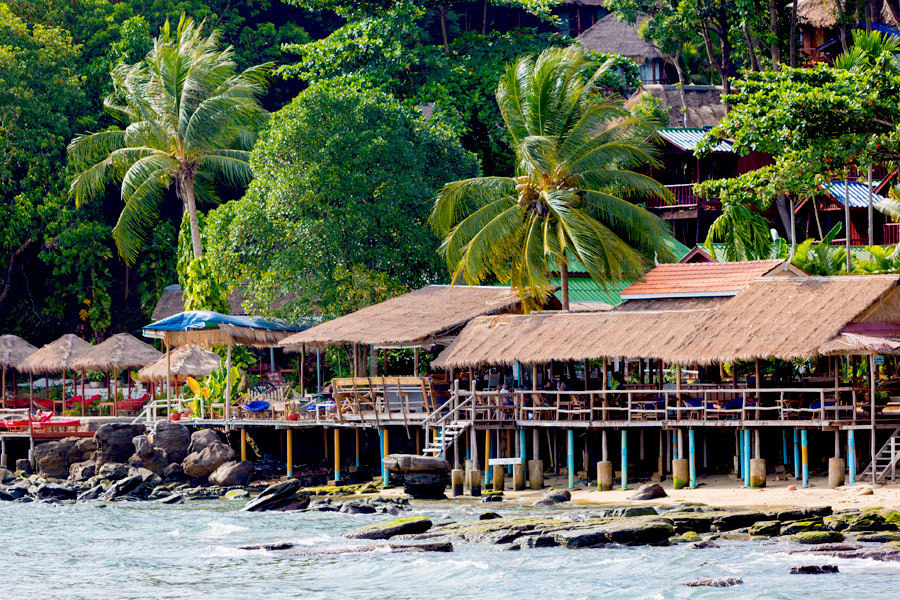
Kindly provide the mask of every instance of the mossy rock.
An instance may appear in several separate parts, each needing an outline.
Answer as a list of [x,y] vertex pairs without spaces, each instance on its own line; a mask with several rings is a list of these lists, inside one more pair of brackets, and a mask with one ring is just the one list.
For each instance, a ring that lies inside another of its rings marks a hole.
[[665,513],[664,517],[672,522],[676,533],[683,533],[687,531],[692,531],[702,533],[706,533],[710,531],[713,521],[712,517],[704,513],[684,512],[678,512],[676,513]]
[[885,522],[896,525],[900,525],[900,511],[888,511],[884,516]]
[[820,531],[825,529],[823,522],[819,520],[810,520],[806,521],[797,521],[786,524],[781,528],[780,535],[785,536],[804,532],[815,531]]
[[675,542],[696,542],[701,540],[701,536],[697,532],[691,531],[687,531],[678,536],[673,537],[668,541]]
[[883,532],[863,533],[857,536],[856,540],[860,542],[882,542],[886,543],[891,542],[896,542],[900,543],[900,532],[892,531],[881,531]]
[[884,517],[876,513],[866,513],[849,519],[846,529],[848,531],[884,531],[897,527],[887,524]]
[[823,520],[824,525],[827,530],[834,531],[841,531],[846,529],[849,521],[846,515],[835,515],[826,517]]
[[353,539],[388,539],[397,535],[418,534],[428,531],[432,526],[432,522],[426,517],[419,516],[403,518],[369,525],[345,533],[344,536]]
[[753,511],[739,511],[731,512],[722,511],[707,513],[713,520],[713,528],[719,531],[730,531],[751,526],[758,522],[772,519],[772,515],[765,513]]
[[841,533],[834,531],[808,531],[790,536],[792,540],[798,543],[805,544],[819,544],[840,542],[844,541],[844,537]]
[[749,534],[753,536],[761,536],[770,537],[780,535],[782,525],[781,521],[762,521],[755,524],[749,528]]
[[900,541],[889,541],[891,542],[884,543],[882,546],[883,548],[896,549],[900,549]]

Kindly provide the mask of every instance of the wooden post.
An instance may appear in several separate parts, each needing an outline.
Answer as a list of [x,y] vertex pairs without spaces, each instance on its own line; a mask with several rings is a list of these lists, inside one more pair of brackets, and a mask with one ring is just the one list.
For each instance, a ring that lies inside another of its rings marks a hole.
[[337,484],[341,481],[340,464],[340,428],[334,428],[334,479]]
[[569,489],[574,489],[575,479],[575,468],[574,445],[574,431],[570,428],[567,432],[567,467],[568,485]]
[[[470,434],[470,446],[471,452],[472,468],[473,472],[479,470],[478,449],[478,443],[476,431],[473,425]],[[480,478],[480,472],[479,475]],[[471,485],[471,479],[470,482]]]
[[808,443],[807,430],[803,428],[800,433],[801,435],[801,449],[802,471],[802,487],[809,487],[808,451]]
[[286,455],[287,476],[293,476],[293,441],[292,436],[293,430],[289,427],[286,431]]
[[228,429],[228,423],[230,419],[231,394],[232,382],[231,372],[232,358],[232,345],[230,342],[227,347],[226,362],[226,378],[225,405],[223,411],[223,416],[226,423],[226,433]]
[[415,431],[416,455],[422,455],[421,438],[421,429],[416,429]]
[[247,461],[247,434],[246,429],[242,427],[240,430],[240,451],[241,461]]
[[327,429],[323,428],[323,439],[324,457],[327,462],[330,458],[329,443]]
[[414,350],[414,374],[417,378],[419,375],[419,349],[417,346]]
[[[85,369],[81,369],[81,399],[82,397],[81,406],[81,416],[83,417],[85,414],[85,403],[86,399],[85,390]],[[155,397],[155,386],[150,383],[153,394]],[[151,401],[156,399],[152,398]]]
[[300,388],[301,397],[305,396],[305,345],[301,345],[301,349],[300,356],[298,360],[298,377]]
[[167,415],[171,415],[171,367],[170,346],[166,342],[165,348],[167,372],[166,381],[166,391],[167,411]]
[[355,467],[358,469],[361,465],[360,456],[361,452],[360,445],[360,429],[354,429],[355,439]]
[[874,355],[869,354],[870,393],[870,427],[871,431],[870,440],[870,447],[872,470],[872,483],[876,485],[877,477],[877,469],[875,464],[876,448],[875,407],[876,409],[875,396],[875,374]]
[[113,414],[118,417],[118,371],[114,369],[113,378],[114,376],[113,387],[113,398],[114,396],[113,405]]
[[659,431],[658,465],[658,469],[660,477],[660,481],[665,480],[665,446],[664,433],[661,428]]

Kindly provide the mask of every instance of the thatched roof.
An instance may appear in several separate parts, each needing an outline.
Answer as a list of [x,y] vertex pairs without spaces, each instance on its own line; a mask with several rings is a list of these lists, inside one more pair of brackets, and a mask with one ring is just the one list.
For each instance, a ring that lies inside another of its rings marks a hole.
[[641,38],[638,32],[638,24],[633,25],[624,21],[620,21],[615,13],[611,13],[598,21],[575,39],[587,49],[603,53],[615,54],[632,59],[640,63],[663,57],[655,46]]
[[[797,7],[798,20],[802,24],[807,24],[817,28],[831,28],[836,26],[839,13],[833,0],[798,0]],[[900,24],[893,16],[886,2],[875,1],[876,12],[875,21],[894,26]],[[855,23],[856,19],[851,19],[851,23]]]
[[141,369],[138,373],[139,379],[143,382],[160,382],[166,380],[167,373],[171,372],[173,379],[182,380],[187,377],[206,377],[212,372],[221,368],[221,359],[217,353],[194,346],[184,346],[171,350],[169,360],[171,370],[167,371],[167,360],[165,356],[153,363]]
[[64,371],[73,369],[74,361],[91,349],[92,345],[73,334],[67,334],[56,340],[46,345],[36,351],[19,363],[17,370],[31,374],[54,373],[60,373]]
[[0,366],[14,369],[27,357],[37,351],[37,348],[20,337],[15,335],[8,334],[0,336]]
[[603,358],[656,358],[682,365],[711,364],[774,358],[790,360],[835,352],[835,339],[847,340],[847,327],[852,322],[900,323],[900,276],[759,278],[734,297],[705,309],[612,311],[604,313],[543,313],[479,318],[474,320],[462,330],[457,339],[432,362],[432,368],[470,367],[486,364],[538,363]]
[[511,288],[491,286],[459,286],[431,285],[396,297],[324,323],[283,340],[283,345],[298,348],[302,345],[321,347],[350,343],[381,346],[423,346],[449,335],[475,317],[515,310],[520,303],[519,295]]
[[682,115],[682,103],[678,86],[674,85],[654,84],[643,84],[625,103],[625,108],[630,110],[638,103],[643,95],[650,94],[661,100],[668,109],[669,121],[669,127],[687,127],[694,128],[715,126],[726,115],[726,106],[721,102],[722,87],[707,85],[684,85],[685,104],[687,109],[687,123]]
[[[165,287],[151,315],[152,320],[157,321],[161,320],[184,311],[184,304],[181,287],[177,284]],[[243,304],[250,299],[246,292],[241,288],[237,288],[228,293],[229,313],[235,316],[250,316]],[[273,300],[270,307],[273,311],[277,311],[284,307],[287,303],[296,298],[296,294],[291,293],[283,295]]]
[[430,364],[433,369],[465,368],[487,364],[494,365],[509,365],[518,361],[525,364],[545,363],[552,361],[577,361],[607,357],[654,358],[674,352],[712,311],[703,309],[678,311],[614,311],[602,313],[577,313],[551,312],[526,315],[508,315],[476,318],[464,328],[457,339]]
[[73,368],[78,370],[109,371],[117,371],[145,366],[159,359],[163,354],[152,346],[127,333],[121,333],[113,336],[93,347],[72,363]]

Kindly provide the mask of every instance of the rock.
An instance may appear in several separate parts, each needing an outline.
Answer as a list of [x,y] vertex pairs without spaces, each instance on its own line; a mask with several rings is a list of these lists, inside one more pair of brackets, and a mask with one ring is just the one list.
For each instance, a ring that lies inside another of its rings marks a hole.
[[860,542],[878,542],[882,543],[891,542],[896,542],[900,541],[900,532],[890,531],[885,531],[887,532],[864,533],[857,536],[856,540]]
[[751,526],[757,522],[767,520],[771,520],[769,516],[763,513],[750,511],[737,511],[735,512],[722,512],[712,513],[713,520],[712,524],[714,529],[721,531],[729,531]]
[[192,441],[191,433],[187,427],[179,423],[171,421],[158,421],[148,435],[148,440],[152,446],[165,452],[170,461],[174,463],[178,463],[182,462],[189,452],[188,449]]
[[713,521],[712,517],[702,513],[666,513],[664,517],[672,522],[676,533],[683,533],[687,531],[691,531],[701,533],[706,533],[711,530]]
[[76,497],[78,502],[98,499],[103,492],[104,491],[103,486],[98,484],[87,490],[83,492]]
[[344,533],[344,537],[352,539],[389,539],[397,535],[416,534],[420,534],[429,530],[432,526],[432,522],[427,517],[411,517],[400,519],[372,524]]
[[884,517],[876,513],[866,513],[849,519],[847,524],[846,531],[884,531],[897,529],[895,525],[886,524]]
[[787,486],[787,491],[796,491],[797,489],[796,485],[790,484],[792,485]]
[[253,463],[245,460],[240,462],[232,461],[227,462],[221,465],[213,472],[209,476],[209,482],[214,485],[225,487],[242,486],[249,484],[252,475],[254,471]]
[[696,542],[700,541],[700,537],[698,533],[693,531],[686,531],[679,535],[669,539],[670,542]]
[[139,475],[133,475],[119,480],[109,487],[99,498],[103,500],[113,500],[121,497],[137,489],[143,482],[143,477]]
[[60,479],[68,478],[69,473],[69,455],[74,447],[75,441],[72,437],[56,441],[48,441],[37,444],[34,449],[34,457],[39,476]]
[[84,460],[88,459],[90,455],[97,451],[99,446],[97,440],[93,437],[85,437],[81,438],[78,438],[74,445],[73,451],[83,456]]
[[503,497],[501,492],[501,494],[490,494],[483,497],[481,501],[483,503],[494,503],[503,501]]
[[805,566],[795,566],[790,568],[790,574],[819,574],[838,573],[839,571],[837,565],[823,565],[819,566],[813,565],[807,565]]
[[366,504],[354,502],[345,502],[341,507],[339,512],[350,514],[372,514],[377,512],[376,507]]
[[862,496],[874,495],[874,491],[870,488],[864,488],[859,490],[857,495]]
[[[251,512],[273,510],[285,510],[284,507],[295,506],[294,510],[305,508],[309,505],[309,496],[294,497],[302,485],[299,480],[292,478],[283,482],[269,486],[254,499],[247,503],[242,510]],[[303,499],[305,499],[305,505],[301,506],[297,505],[298,500],[301,504]]]
[[753,536],[762,536],[769,537],[776,536],[781,534],[782,523],[777,520],[773,521],[760,521],[750,527],[749,534]]
[[389,544],[389,548],[393,551],[407,552],[411,551],[434,552],[453,552],[453,545],[449,542],[422,542],[424,543],[400,544]]
[[161,504],[180,504],[184,503],[184,498],[181,494],[175,493],[174,494],[168,495],[158,499],[155,501]]
[[649,500],[657,498],[666,497],[667,495],[662,486],[657,483],[649,483],[643,485],[633,494],[627,499],[632,500]]
[[607,543],[638,544],[656,543],[666,541],[674,534],[674,528],[670,523],[659,519],[639,517],[614,521],[597,527],[562,531],[555,534],[556,541],[561,545],[567,548],[581,548],[602,545]]
[[554,540],[560,545],[566,548],[573,549],[593,547],[601,546],[609,543],[605,528],[599,527],[587,529],[579,529],[559,532],[554,535]]
[[692,549],[704,549],[717,548],[720,546],[713,541],[707,540],[703,540],[705,541],[700,541],[692,543],[688,546]]
[[201,452],[213,443],[223,443],[219,435],[216,431],[209,429],[202,429],[193,433],[190,437],[190,442],[188,447],[186,456],[190,454]]
[[449,462],[441,458],[404,454],[389,454],[382,459],[382,463],[384,464],[388,471],[401,473],[443,471],[449,471],[451,468]]
[[841,542],[845,539],[841,533],[832,531],[810,531],[806,532],[800,533],[791,536],[791,539],[796,542],[803,544],[821,544],[837,542]]
[[601,516],[613,518],[624,518],[642,516],[656,516],[659,514],[654,506],[630,506],[628,507],[619,507],[602,511]]
[[242,550],[255,550],[276,551],[287,550],[294,547],[294,543],[282,542],[278,542],[280,543],[263,544],[243,546],[237,547]]
[[90,460],[72,464],[69,466],[69,479],[76,481],[84,481],[94,476],[96,468],[94,462]]
[[27,459],[17,459],[15,464],[16,472],[21,473],[28,475],[32,474],[33,470],[30,461]]
[[413,471],[415,472],[402,473],[402,482],[405,493],[412,498],[417,499],[445,499],[444,491],[450,483],[450,476],[449,471],[431,472]]
[[553,535],[542,535],[529,535],[520,537],[518,541],[523,548],[530,548],[553,547],[559,546],[559,544]]
[[128,464],[134,467],[144,468],[158,474],[162,472],[165,467],[172,462],[169,458],[165,450],[153,446],[147,435],[140,435],[133,438],[133,443],[135,447],[135,452],[128,460]]
[[846,529],[848,521],[846,517],[833,515],[833,516],[824,517],[823,521],[826,529],[834,531],[840,531]]
[[116,481],[128,477],[129,473],[129,465],[118,463],[104,463],[96,472],[97,476],[104,479],[108,479],[112,481]]
[[[190,453],[183,461],[182,466],[185,474],[192,478],[203,478],[207,477],[222,465],[234,459],[235,453],[231,447],[219,442],[214,442],[204,447],[201,451]],[[193,440],[191,446],[194,447]]]
[[829,505],[822,507],[818,507],[799,509],[789,509],[778,512],[774,519],[784,522],[809,520],[815,517],[826,517],[831,515],[833,511]]
[[177,463],[172,463],[164,468],[161,474],[162,478],[166,481],[182,481],[187,479],[182,466]]
[[742,578],[729,577],[728,578],[724,578],[700,580],[696,580],[683,583],[682,585],[690,587],[730,587],[743,584]]
[[555,506],[557,503],[551,500],[545,498],[536,501],[531,504],[531,506],[540,507]]
[[481,513],[483,514],[479,515],[479,520],[489,520],[502,518],[498,513],[492,512],[488,511],[490,512]]
[[144,425],[140,424],[114,423],[107,423],[99,427],[95,433],[95,439],[97,443],[97,450],[94,454],[95,463],[99,467],[108,463],[125,463],[134,452],[133,438],[144,433],[145,429]]
[[549,500],[554,503],[558,503],[567,502],[571,500],[571,493],[567,490],[553,490],[551,489],[544,494],[544,499]]
[[232,489],[225,493],[221,498],[226,500],[249,499],[250,494],[247,490],[241,489]]
[[784,536],[811,531],[820,531],[824,529],[824,524],[820,521],[796,521],[796,522],[785,524],[780,531],[780,535]]
[[39,485],[34,495],[37,499],[74,500],[78,495],[76,490],[66,485],[58,484],[51,484],[50,483]]
[[0,483],[5,483],[16,480],[17,478],[14,473],[3,467],[0,467]]

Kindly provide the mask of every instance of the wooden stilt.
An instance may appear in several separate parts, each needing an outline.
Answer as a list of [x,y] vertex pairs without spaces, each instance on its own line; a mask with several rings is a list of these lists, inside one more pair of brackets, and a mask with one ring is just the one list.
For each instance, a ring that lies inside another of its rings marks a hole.
[[355,467],[358,469],[361,465],[360,457],[361,453],[360,442],[360,430],[355,428],[354,432],[355,436],[354,444],[355,448]]
[[334,428],[334,479],[337,484],[341,481],[340,464],[340,428]]
[[241,461],[247,461],[247,433],[245,428],[240,428],[240,451]]
[[287,476],[293,476],[293,430],[289,427],[286,431],[286,464]]

